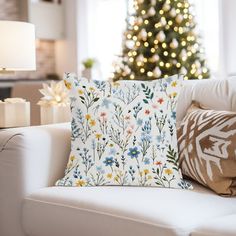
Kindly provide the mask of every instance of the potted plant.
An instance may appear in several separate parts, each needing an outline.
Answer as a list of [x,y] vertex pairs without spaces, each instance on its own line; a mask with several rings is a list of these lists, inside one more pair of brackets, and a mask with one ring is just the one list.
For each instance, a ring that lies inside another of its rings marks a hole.
[[95,64],[95,60],[92,58],[88,58],[82,62],[84,68],[82,72],[82,76],[88,79],[89,81],[92,77],[92,70]]

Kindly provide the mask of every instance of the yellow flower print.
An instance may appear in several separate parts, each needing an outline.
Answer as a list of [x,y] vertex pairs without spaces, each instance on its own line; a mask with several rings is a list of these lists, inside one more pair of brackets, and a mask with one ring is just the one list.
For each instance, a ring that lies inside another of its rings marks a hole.
[[98,141],[102,136],[102,134],[98,133],[97,134],[96,132],[95,137]]
[[86,182],[83,180],[79,180],[76,182],[76,186],[79,187],[85,186]]
[[70,161],[74,161],[75,157],[74,155],[72,156],[70,156]]
[[95,89],[94,87],[90,87],[89,89],[91,92],[96,90]]
[[109,146],[110,147],[114,147],[114,144],[110,143]]
[[112,177],[112,173],[108,173],[107,176],[108,179],[111,179]]
[[149,170],[148,169],[144,169],[144,171],[143,171],[145,175],[149,174]]
[[150,174],[148,177],[148,180],[151,180],[152,178],[152,176]]
[[115,83],[114,81],[113,86],[117,88],[120,86],[120,83],[116,82]]
[[175,93],[174,91],[172,94],[172,97],[176,97],[177,95],[176,91]]
[[173,171],[170,169],[165,169],[165,174],[169,175],[173,174]]
[[78,92],[81,96],[82,95],[84,94],[83,90],[79,89]]
[[67,89],[70,90],[72,86],[70,85],[72,84],[64,80],[64,83]]
[[176,87],[177,85],[177,81],[173,81],[171,84],[172,87]]
[[95,120],[91,120],[89,124],[91,125],[89,126],[95,126],[96,125],[96,121]]
[[90,114],[86,114],[85,117],[86,120],[90,120],[91,119],[91,115]]

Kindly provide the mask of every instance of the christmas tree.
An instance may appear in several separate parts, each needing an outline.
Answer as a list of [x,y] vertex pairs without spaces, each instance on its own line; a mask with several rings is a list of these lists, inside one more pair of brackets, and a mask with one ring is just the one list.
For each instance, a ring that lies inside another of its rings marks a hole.
[[185,79],[202,79],[209,78],[210,74],[209,70],[206,65],[204,57],[204,51],[201,46],[200,39],[196,32],[196,24],[193,15],[191,14],[193,6],[189,4],[188,0],[134,0],[134,13],[127,18],[127,29],[124,35],[123,50],[123,54],[115,65],[115,70],[112,77],[114,81],[122,79],[127,80],[131,79],[142,80],[150,80],[165,77],[176,74],[183,74]]

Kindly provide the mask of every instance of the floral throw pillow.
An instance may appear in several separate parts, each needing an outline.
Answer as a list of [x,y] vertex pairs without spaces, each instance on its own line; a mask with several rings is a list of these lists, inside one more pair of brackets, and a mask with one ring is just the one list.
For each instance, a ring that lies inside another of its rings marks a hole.
[[123,81],[114,83],[106,81],[89,81],[86,79],[78,79],[74,74],[65,74],[64,82],[70,92],[72,119],[71,125],[72,131],[71,142],[71,151],[64,178],[57,181],[56,185],[61,186],[92,186],[115,185],[153,186],[177,188],[189,188],[189,185],[183,181],[178,162],[178,157],[176,127],[176,104],[181,85],[182,80],[175,76],[166,79],[150,82],[128,81]]

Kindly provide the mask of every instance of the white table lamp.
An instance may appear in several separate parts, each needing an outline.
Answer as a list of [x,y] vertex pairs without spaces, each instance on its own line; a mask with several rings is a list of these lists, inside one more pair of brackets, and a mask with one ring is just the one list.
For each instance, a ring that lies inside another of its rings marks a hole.
[[36,69],[35,48],[35,28],[33,24],[23,22],[11,21],[0,21],[0,73],[7,73],[13,71],[33,71]]
[[[9,21],[0,21],[0,74],[4,74],[13,72],[18,71],[32,71],[36,69],[35,48],[35,28],[32,24],[23,22]],[[24,100],[17,98],[5,99],[5,102],[0,101],[0,128],[26,126],[30,126],[30,103]]]

